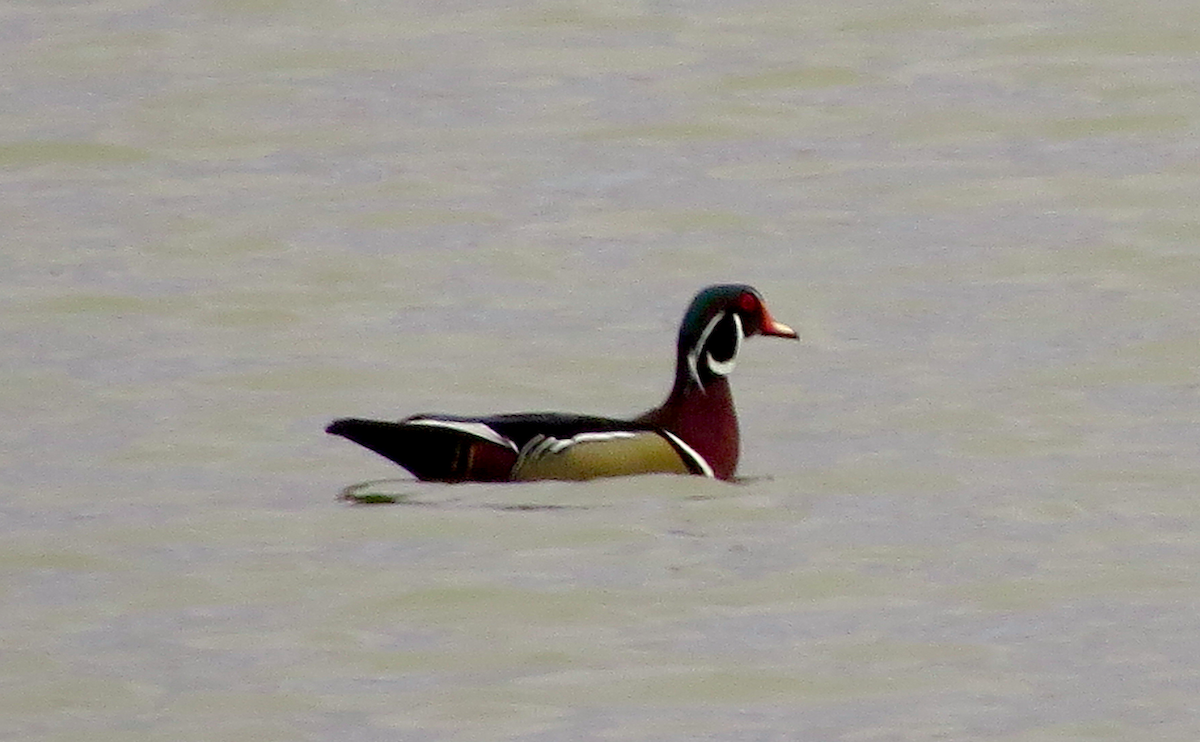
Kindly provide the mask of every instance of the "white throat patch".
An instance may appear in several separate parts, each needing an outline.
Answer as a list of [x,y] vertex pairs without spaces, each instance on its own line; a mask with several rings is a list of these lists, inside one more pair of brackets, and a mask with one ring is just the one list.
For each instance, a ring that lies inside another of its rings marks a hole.
[[[727,361],[716,361],[710,353],[704,353],[704,362],[711,373],[718,376],[725,376],[733,371],[743,336],[743,327],[739,316],[735,311],[732,315],[735,328],[734,349]],[[718,312],[708,323],[694,347],[688,352],[687,359],[690,374],[698,386],[703,389],[698,366],[701,353],[714,329],[726,316],[726,312]]]

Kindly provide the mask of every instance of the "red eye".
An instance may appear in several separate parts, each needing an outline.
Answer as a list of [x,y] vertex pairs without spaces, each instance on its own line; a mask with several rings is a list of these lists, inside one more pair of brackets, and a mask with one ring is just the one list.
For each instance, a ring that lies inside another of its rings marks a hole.
[[747,293],[742,293],[738,299],[738,303],[740,310],[746,313],[753,313],[757,311],[759,307],[759,301],[753,294]]

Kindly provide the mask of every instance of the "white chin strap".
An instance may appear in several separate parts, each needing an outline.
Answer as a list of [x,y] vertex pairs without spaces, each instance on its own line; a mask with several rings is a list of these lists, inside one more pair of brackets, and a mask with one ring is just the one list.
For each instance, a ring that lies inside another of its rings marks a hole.
[[[704,353],[704,361],[707,368],[712,374],[719,376],[726,376],[733,371],[743,336],[743,327],[739,315],[734,312],[733,317],[735,328],[735,342],[733,351],[728,360],[723,362],[717,361],[712,357],[711,352]],[[726,316],[726,312],[720,312],[709,321],[696,344],[687,356],[688,363],[692,378],[703,389],[698,367],[699,356],[709,337],[719,322]]]

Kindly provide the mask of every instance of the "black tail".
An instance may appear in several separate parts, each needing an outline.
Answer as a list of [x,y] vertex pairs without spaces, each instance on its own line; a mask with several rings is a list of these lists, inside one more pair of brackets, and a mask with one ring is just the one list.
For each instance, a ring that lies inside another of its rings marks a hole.
[[[454,430],[424,425],[409,425],[407,421],[395,422],[347,418],[335,421],[326,428],[327,433],[340,436],[365,447],[405,468],[419,479],[429,481],[500,481],[507,478],[516,454],[495,445]],[[491,449],[496,449],[503,454],[502,460],[494,466],[482,466],[496,457],[483,455]]]

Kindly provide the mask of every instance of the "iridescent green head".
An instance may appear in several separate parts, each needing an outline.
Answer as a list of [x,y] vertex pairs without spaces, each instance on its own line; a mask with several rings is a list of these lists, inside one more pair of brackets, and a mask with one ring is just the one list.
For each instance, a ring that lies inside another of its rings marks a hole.
[[756,335],[797,338],[797,334],[793,329],[774,320],[771,316],[760,293],[749,285],[723,284],[706,287],[697,293],[686,312],[679,332],[678,353],[681,369],[686,368],[688,377],[701,387],[716,377],[725,377],[733,370],[742,339]]

